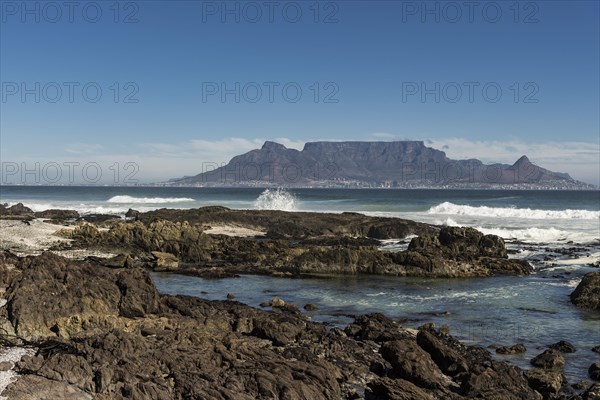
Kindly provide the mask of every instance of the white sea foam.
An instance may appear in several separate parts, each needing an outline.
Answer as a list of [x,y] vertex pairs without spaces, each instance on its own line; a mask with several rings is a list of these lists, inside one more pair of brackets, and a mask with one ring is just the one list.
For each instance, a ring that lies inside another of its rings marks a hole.
[[137,197],[125,195],[119,195],[111,198],[107,201],[108,203],[131,204],[154,204],[173,203],[192,202],[196,200],[190,198],[164,197]]
[[491,234],[496,235],[508,240],[516,240],[529,243],[563,243],[571,241],[581,243],[585,243],[592,242],[595,238],[584,232],[570,231],[560,230],[552,227],[548,228],[541,228],[535,227],[520,229],[492,228],[478,227],[475,228],[485,234]]
[[261,210],[271,210],[292,211],[296,210],[297,204],[297,199],[290,193],[284,189],[279,188],[274,190],[270,189],[263,191],[254,203],[254,208]]
[[[121,215],[126,213],[130,207],[126,206],[104,206],[99,204],[87,203],[58,202],[56,203],[43,203],[29,202],[25,201],[24,205],[36,212],[52,209],[57,209],[74,210],[83,215],[90,214],[106,214]],[[136,205],[136,210],[144,212],[157,209],[157,207],[142,206],[138,208]],[[10,205],[16,204],[16,202],[8,203]]]
[[443,215],[450,215],[473,216],[499,218],[543,219],[569,219],[596,220],[600,219],[600,211],[580,210],[576,209],[554,210],[546,210],[523,208],[490,207],[486,206],[472,206],[456,204],[449,202],[445,202],[432,207],[427,212],[428,214]]

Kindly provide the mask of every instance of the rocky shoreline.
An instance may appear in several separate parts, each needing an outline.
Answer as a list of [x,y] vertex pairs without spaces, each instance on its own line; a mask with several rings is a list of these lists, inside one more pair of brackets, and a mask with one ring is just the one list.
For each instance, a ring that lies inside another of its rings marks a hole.
[[[503,239],[468,228],[438,227],[399,219],[367,217],[359,214],[288,213],[273,211],[237,211],[215,206],[193,210],[159,210],[147,213],[128,212],[128,220],[106,216],[81,217],[58,210],[39,216],[24,207],[0,207],[0,217],[28,225],[37,218],[46,218],[63,227],[55,243],[43,242],[49,251],[20,257],[5,249],[0,255],[0,282],[5,291],[6,304],[0,307],[0,330],[3,344],[9,348],[32,347],[31,353],[9,366],[22,376],[0,395],[13,399],[360,399],[600,399],[600,384],[567,382],[562,372],[564,360],[560,353],[573,351],[566,343],[558,343],[532,359],[532,369],[526,371],[494,358],[485,348],[464,345],[453,338],[447,328],[425,324],[415,331],[378,313],[359,316],[343,330],[311,322],[296,306],[272,300],[270,311],[259,310],[234,301],[211,301],[190,297],[159,294],[150,275],[151,270],[218,278],[241,273],[296,277],[313,274],[372,274],[447,278],[490,276],[500,274],[525,275],[533,271],[528,263],[508,258]],[[588,275],[572,296],[574,304],[597,310],[599,287],[596,275]],[[404,239],[409,242],[406,251],[382,252],[379,239]],[[54,254],[90,250],[99,255],[73,260]],[[521,351],[520,344],[496,350],[502,355]],[[600,364],[590,366],[590,379],[600,380]]]
[[[91,223],[82,223],[64,230],[59,234],[73,242],[57,244],[52,250],[81,249],[102,251],[122,254],[104,263],[114,266],[132,266],[211,278],[217,278],[239,274],[263,274],[279,276],[299,276],[307,274],[368,274],[448,278],[481,277],[501,274],[526,275],[533,270],[527,262],[508,258],[504,241],[496,235],[484,235],[473,228],[439,227],[402,219],[369,217],[354,213],[333,214],[245,210],[232,210],[222,207],[205,207],[192,210],[175,210],[163,209],[146,213],[128,212],[129,220],[93,218]],[[381,239],[402,239],[412,237],[406,251],[386,252],[380,249]],[[215,226],[229,229],[233,234],[213,234]],[[258,236],[236,235],[236,231],[265,233]]]

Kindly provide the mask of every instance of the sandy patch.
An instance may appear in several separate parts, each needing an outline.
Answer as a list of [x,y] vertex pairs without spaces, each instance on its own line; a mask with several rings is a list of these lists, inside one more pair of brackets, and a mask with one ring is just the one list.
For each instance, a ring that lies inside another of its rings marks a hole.
[[21,256],[26,255],[38,255],[54,245],[71,241],[67,239],[53,235],[58,231],[65,228],[65,226],[52,224],[44,222],[41,220],[37,219],[28,222],[28,224],[17,220],[0,220],[0,249],[5,250],[10,250],[14,253]]
[[[55,245],[62,243],[68,243],[73,241],[56,235],[57,231],[72,229],[75,227],[47,223],[40,219],[30,220],[29,224],[16,220],[0,220],[0,250],[9,250],[19,256],[38,255]],[[74,259],[83,259],[89,256],[103,257],[106,258],[115,256],[116,254],[101,252],[95,250],[79,249],[66,249],[53,252],[64,257]],[[98,230],[108,230],[105,227]]]
[[[8,362],[12,364],[12,368],[6,371],[0,371],[0,394],[6,389],[8,385],[17,379],[19,375],[14,371],[14,364],[19,361],[20,361],[23,356],[28,355],[34,355],[36,351],[35,349],[19,347],[12,347],[8,348],[0,349],[0,362]],[[8,400],[8,398],[0,395],[0,400]]]
[[231,225],[216,225],[209,228],[211,229],[204,230],[204,233],[209,234],[218,235],[216,234],[231,236],[239,237],[243,237],[264,236],[267,231]]

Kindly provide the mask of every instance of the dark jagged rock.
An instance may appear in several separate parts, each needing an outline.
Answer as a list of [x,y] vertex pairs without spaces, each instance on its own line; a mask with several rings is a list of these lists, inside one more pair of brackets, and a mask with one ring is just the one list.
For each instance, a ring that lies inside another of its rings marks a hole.
[[[435,232],[436,228],[429,225],[408,220],[396,218],[371,217],[356,213],[348,213],[336,214],[309,212],[290,212],[271,210],[233,210],[219,206],[211,206],[195,209],[182,210],[170,209],[161,209],[144,213],[138,214],[137,218],[146,224],[161,220],[168,220],[174,222],[187,222],[193,226],[206,226],[222,224],[229,224],[267,231],[266,237],[274,239],[282,238],[309,239],[327,236],[332,237],[372,237],[378,239],[388,239],[403,238],[409,235],[418,235]],[[371,236],[369,232],[375,235]]]
[[546,369],[556,369],[564,367],[565,361],[559,350],[549,349],[543,352],[535,357],[531,360],[531,364],[536,367]]
[[600,310],[600,272],[592,272],[585,274],[582,280],[570,296],[572,303],[579,307],[594,310]]
[[[476,277],[504,274],[525,275],[533,270],[526,261],[507,259],[504,241],[497,236],[485,235],[472,228],[443,227],[439,228],[404,220],[373,218],[358,214],[287,213],[244,210],[234,211],[218,207],[191,210],[162,210],[138,215],[136,221],[110,221],[108,231],[101,231],[89,224],[81,224],[66,234],[79,246],[87,248],[94,246],[114,252],[127,252],[143,258],[152,252],[159,271],[170,270],[192,275],[195,268],[198,276],[220,275],[206,272],[209,268],[221,268],[224,276],[244,273],[283,276],[307,274],[368,274],[434,277]],[[379,226],[384,226],[389,235],[419,233],[419,237],[412,239],[408,250],[395,253],[380,250],[378,241],[363,236]],[[214,224],[229,224],[267,231],[266,237],[258,239],[205,234],[205,227]],[[174,258],[168,263],[164,257],[157,260],[156,254],[171,253]]]
[[349,336],[361,340],[371,340],[377,342],[384,342],[406,338],[406,333],[398,322],[388,318],[380,313],[367,314],[369,315],[358,316],[353,323],[349,325],[345,328],[345,333]]
[[122,218],[118,215],[108,214],[87,214],[79,217],[78,221],[82,221],[96,223],[101,223],[114,220],[119,220]]
[[583,400],[600,400],[600,383],[596,383],[587,389],[584,393],[582,397]]
[[33,216],[34,214],[33,210],[25,206],[21,202],[8,207],[8,203],[3,203],[5,204],[0,204],[0,216]]
[[496,349],[496,353],[505,355],[508,354],[521,354],[526,352],[526,347],[522,344],[516,344],[509,347],[503,346]]
[[136,210],[132,209],[128,209],[128,210],[125,215],[126,218],[131,218],[137,220],[137,219],[140,214],[140,212]]
[[591,379],[598,381],[600,381],[600,363],[594,363],[589,367],[588,372]]
[[88,257],[87,260],[92,262],[96,262],[106,267],[117,268],[132,268],[134,264],[134,260],[130,255],[122,253],[110,258],[91,256]]
[[403,379],[380,378],[368,383],[370,391],[366,392],[365,400],[387,400],[391,399],[398,400],[434,400],[437,398],[412,383]]
[[501,273],[523,275],[531,274],[532,268],[526,261],[509,259],[507,257],[505,244],[502,238],[492,235],[484,235],[480,232],[472,228],[452,227],[442,227],[437,235],[425,235],[412,239],[406,252],[394,253],[393,258],[400,264],[412,266],[439,276],[483,276]]
[[476,373],[470,373],[463,381],[461,388],[466,397],[496,400],[525,400],[542,399],[541,395],[529,387],[528,383],[521,370],[516,367],[501,362],[489,361],[484,366],[480,366]]
[[562,340],[549,346],[549,348],[557,350],[561,352],[562,353],[575,353],[576,349],[574,345],[567,341]]
[[422,332],[418,338],[398,323],[380,314],[360,316],[343,333],[309,321],[303,316],[287,311],[268,312],[254,309],[231,300],[219,302],[184,296],[159,295],[148,273],[136,268],[107,268],[92,260],[77,263],[49,253],[36,257],[19,258],[7,253],[0,253],[0,271],[8,271],[7,315],[15,333],[39,348],[34,356],[25,356],[15,367],[24,376],[2,394],[12,399],[29,399],[32,391],[53,399],[192,399],[241,400],[263,398],[280,398],[314,400],[358,398],[362,392],[367,399],[458,399],[475,398],[498,399],[538,399],[538,395],[527,386],[521,371],[504,363],[491,361],[491,355],[482,349],[465,346],[448,335],[433,330]]
[[562,391],[563,387],[566,383],[566,379],[561,371],[551,371],[535,368],[524,373],[530,387],[543,395],[544,399],[554,399]]
[[419,386],[435,389],[443,389],[449,384],[439,368],[433,361],[428,353],[421,348],[411,337],[405,339],[388,341],[383,344],[380,351],[384,359],[390,363],[392,367],[392,375],[409,381]]
[[80,217],[78,211],[72,210],[50,209],[42,211],[38,212],[35,212],[34,215],[37,219],[38,218],[57,220],[63,220],[61,221],[70,220],[74,220]]
[[36,340],[43,337],[59,336],[67,339],[84,331],[102,331],[114,328],[118,316],[129,317],[141,316],[159,310],[158,295],[148,273],[138,269],[126,270],[115,274],[111,270],[88,262],[84,262],[76,265],[59,256],[46,252],[40,256],[21,259],[18,263],[21,279],[12,281],[5,294],[8,301],[8,318],[15,328],[16,335],[28,340]]
[[468,371],[468,367],[466,361],[458,352],[447,345],[431,333],[425,330],[420,330],[417,336],[417,344],[426,351],[441,370],[447,375],[454,376]]

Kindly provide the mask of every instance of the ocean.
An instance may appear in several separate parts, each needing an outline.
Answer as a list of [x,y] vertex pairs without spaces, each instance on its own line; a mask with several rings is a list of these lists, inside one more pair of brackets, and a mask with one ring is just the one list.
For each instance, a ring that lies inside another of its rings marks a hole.
[[[407,327],[432,321],[439,325],[447,324],[452,334],[467,342],[488,347],[524,343],[528,350],[524,355],[499,356],[528,369],[529,360],[549,344],[562,340],[571,341],[579,351],[567,355],[565,374],[571,383],[587,377],[587,368],[600,357],[590,349],[600,343],[600,314],[575,308],[569,301],[569,295],[586,272],[597,270],[600,259],[600,191],[552,191],[341,189],[292,189],[284,190],[252,188],[98,187],[58,187],[0,186],[0,202],[12,204],[20,202],[37,211],[52,208],[74,209],[82,213],[111,213],[123,215],[129,208],[145,211],[160,208],[193,208],[211,205],[220,205],[237,209],[276,209],[293,211],[342,212],[349,211],[381,216],[400,217],[428,223],[467,226],[504,237],[512,257],[527,259],[536,270],[528,277],[499,277],[472,279],[425,279],[366,276],[327,277],[306,279],[289,279],[259,276],[248,276],[219,280],[205,280],[194,277],[155,273],[154,277],[160,292],[223,300],[228,293],[234,293],[237,300],[256,307],[276,295],[299,306],[313,302],[320,309],[307,313],[313,320],[340,327],[351,321],[353,315],[371,312],[382,312],[389,316],[405,320]],[[390,240],[381,244],[384,251],[398,251],[407,247],[407,240]]]

